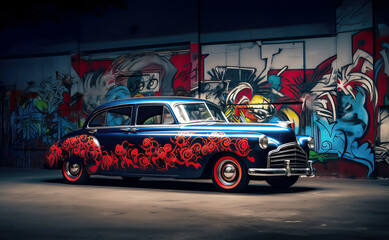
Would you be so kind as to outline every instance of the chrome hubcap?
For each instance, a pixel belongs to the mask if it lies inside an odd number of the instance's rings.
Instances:
[[[235,169],[234,165],[230,164],[226,164],[223,168],[223,175],[226,180],[231,180],[235,177],[236,173],[236,169]]]
[[[240,172],[239,174],[238,168],[235,162],[229,159],[226,159],[221,162],[220,163],[217,168],[217,176],[218,180],[224,185],[227,186],[231,186],[235,184],[238,180],[239,176]]]
[[[71,163],[73,164],[70,164],[69,171],[72,175],[77,175],[79,173],[80,169],[80,168],[79,164],[75,163]]]
[[[64,168],[64,172],[69,178],[76,179],[79,175],[81,171],[81,165],[77,163],[73,163],[65,162]]]

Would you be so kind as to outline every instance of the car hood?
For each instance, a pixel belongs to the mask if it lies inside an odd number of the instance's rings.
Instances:
[[[227,133],[242,133],[242,138],[244,133],[250,133],[263,134],[276,140],[280,143],[296,142],[296,136],[292,128],[285,127],[278,125],[280,124],[262,123],[224,123],[211,122],[207,123],[186,124],[181,126],[181,130],[188,131],[221,131]]]

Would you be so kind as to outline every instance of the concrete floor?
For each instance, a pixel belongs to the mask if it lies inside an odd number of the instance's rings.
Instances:
[[[0,239],[171,239],[358,239],[389,239],[389,180],[361,180],[326,178],[302,178],[291,190],[277,191],[270,188],[265,182],[253,181],[246,193],[225,193],[217,192],[210,181],[204,180],[143,179],[134,186],[126,186],[119,178],[93,177],[88,185],[71,185],[63,183],[61,172],[39,169],[22,169],[0,168]]]

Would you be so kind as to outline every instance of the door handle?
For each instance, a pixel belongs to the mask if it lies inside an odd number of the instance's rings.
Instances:
[[[138,130],[134,127],[130,127],[132,128],[126,128],[120,129],[123,131],[132,133],[136,133],[137,131]]]
[[[91,134],[93,134],[97,132],[97,129],[91,129],[87,131]]]

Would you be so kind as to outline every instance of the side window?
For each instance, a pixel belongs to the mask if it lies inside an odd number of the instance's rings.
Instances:
[[[162,117],[163,111],[163,106],[139,106],[138,108],[138,112],[136,124],[139,125],[144,125],[161,124]]]
[[[169,109],[165,106],[164,108],[163,115],[163,122],[161,123],[166,124],[174,124],[175,122],[173,117]]]
[[[130,125],[131,123],[132,111],[132,107],[130,106],[124,106],[126,107],[121,107],[109,109],[100,113],[93,117],[91,121],[89,123],[89,127],[110,127],[119,126]]]
[[[217,119],[215,120],[225,121],[224,115],[223,117],[221,110],[218,107],[211,104],[208,104],[208,107],[211,112],[211,114]]]
[[[90,127],[100,127],[105,126],[106,115],[106,111],[105,111],[103,112],[102,112],[93,117],[94,118],[90,121],[89,126]]]
[[[202,104],[187,104],[183,105],[186,112],[191,120],[201,120],[208,119],[212,117],[206,107],[204,103],[200,103]]]
[[[122,107],[110,109],[107,112],[107,117],[106,126],[120,126],[129,125],[131,124],[132,108],[133,107],[125,106],[127,107]]]
[[[174,119],[171,113],[167,107],[161,106],[139,106],[138,109],[138,114],[136,124],[139,125],[145,125],[164,124],[170,124],[174,123]]]

